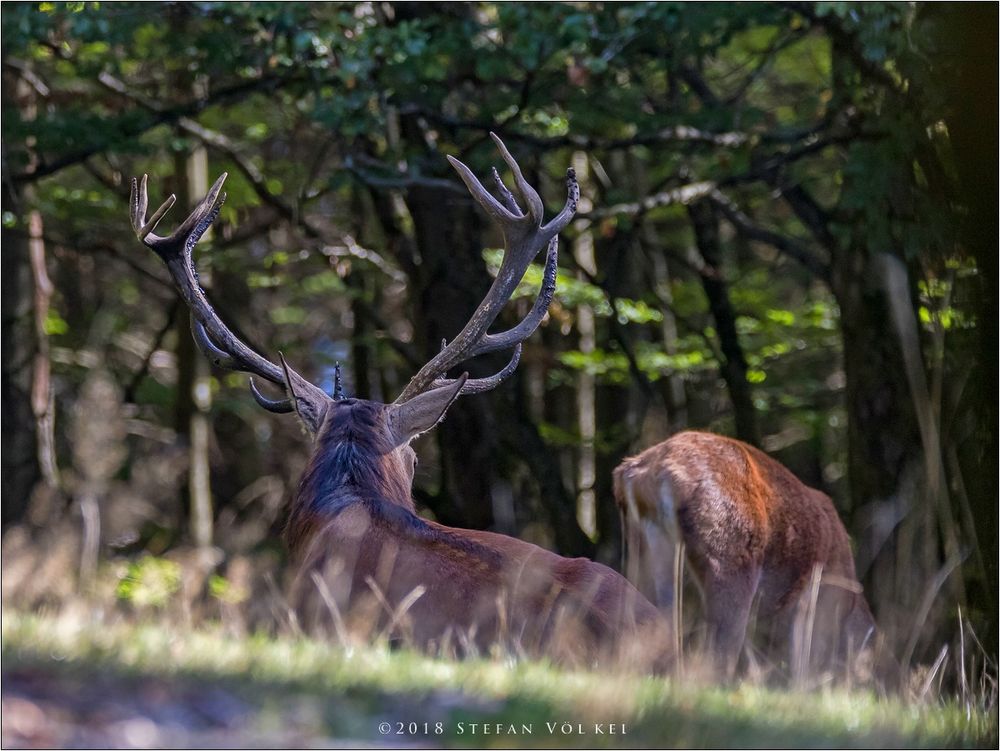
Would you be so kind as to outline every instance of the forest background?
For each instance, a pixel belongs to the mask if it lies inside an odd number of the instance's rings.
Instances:
[[[443,157],[455,154],[482,176],[497,159],[488,132],[502,136],[551,209],[560,205],[565,168],[575,167],[584,193],[578,216],[562,239],[556,300],[514,377],[497,391],[457,402],[443,425],[419,442],[415,495],[421,512],[446,524],[513,534],[559,551],[619,565],[622,536],[609,486],[619,460],[687,427],[721,432],[761,447],[833,499],[856,544],[859,575],[899,658],[932,662],[943,644],[976,637],[994,671],[997,648],[997,11],[992,5],[807,3],[255,4],[209,3],[5,3],[3,7],[3,499],[4,599],[29,610],[98,586],[104,571],[116,571],[116,596],[127,604],[184,591],[190,604],[255,625],[268,618],[258,596],[282,561],[279,530],[309,447],[292,418],[268,414],[252,403],[244,377],[211,370],[190,339],[187,316],[158,260],[137,242],[126,218],[130,178],[148,172],[154,206],[172,192],[189,206],[223,170],[229,195],[212,239],[197,254],[201,277],[222,317],[263,353],[283,352],[304,373],[326,383],[340,361],[350,395],[388,401],[465,321],[496,271],[498,241]],[[531,270],[508,320],[525,313],[542,276]],[[162,562],[181,567],[148,594],[136,585]],[[469,364],[473,375],[496,371],[503,355]]]

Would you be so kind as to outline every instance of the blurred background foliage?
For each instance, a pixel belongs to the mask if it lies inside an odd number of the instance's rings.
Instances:
[[[444,160],[453,153],[482,175],[497,158],[487,133],[501,134],[552,210],[561,205],[562,175],[572,165],[582,179],[582,210],[562,239],[557,298],[514,379],[496,392],[461,401],[435,433],[421,439],[415,493],[421,512],[452,525],[495,530],[618,565],[621,537],[610,491],[611,471],[621,459],[685,427],[714,430],[760,445],[811,485],[831,494],[856,543],[859,570],[880,619],[904,659],[932,660],[964,618],[995,660],[997,627],[996,122],[995,7],[888,3],[462,3],[5,3],[3,6],[3,437],[4,595],[35,605],[101,586],[101,570],[117,572],[109,596],[156,608],[179,593],[252,625],[268,607],[245,593],[275,591],[284,510],[309,449],[293,419],[263,413],[249,397],[244,376],[209,371],[191,343],[186,316],[158,260],[137,242],[126,220],[130,177],[148,172],[153,205],[173,192],[188,206],[222,170],[230,173],[222,217],[196,256],[210,296],[225,319],[261,352],[278,352],[328,387],[334,362],[344,364],[349,394],[387,401],[469,316],[497,268],[498,240]],[[507,314],[525,313],[542,275],[535,266]],[[502,356],[468,365],[474,375],[495,370]],[[210,465],[210,486],[194,476]]]

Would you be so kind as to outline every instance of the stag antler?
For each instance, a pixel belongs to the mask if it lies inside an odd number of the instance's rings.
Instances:
[[[218,215],[226,196],[222,187],[228,175],[224,172],[212,186],[207,194],[179,227],[165,238],[152,232],[177,199],[172,193],[147,221],[146,212],[148,207],[147,174],[138,181],[133,177],[130,204],[131,223],[138,239],[163,259],[181,296],[190,309],[192,334],[200,349],[213,363],[222,368],[254,374],[283,388],[287,386],[285,369],[256,353],[238,338],[220,318],[207,299],[199,282],[193,260],[193,249]],[[323,392],[289,368],[288,377],[293,383],[295,396],[300,399],[324,401],[330,399]],[[286,413],[294,410],[292,399],[271,400],[260,393],[251,377],[250,387],[254,397],[261,406],[272,412]]]
[[[431,390],[442,389],[449,401],[459,394],[476,393],[492,389],[512,374],[519,363],[522,342],[534,332],[546,314],[554,292],[557,269],[558,234],[574,216],[580,194],[573,169],[567,170],[567,198],[564,208],[548,224],[542,224],[544,208],[538,193],[526,182],[517,163],[496,134],[491,134],[514,178],[515,189],[526,209],[521,208],[494,168],[493,177],[500,200],[494,197],[461,161],[447,157],[472,194],[500,228],[504,238],[504,255],[496,280],[462,331],[417,373],[394,403],[396,409]],[[200,203],[174,232],[164,238],[152,232],[176,199],[172,194],[147,221],[147,176],[132,181],[131,222],[137,237],[163,259],[177,288],[191,312],[191,331],[200,349],[217,367],[249,373],[283,387],[289,398],[274,400],[263,396],[251,378],[250,387],[258,404],[272,412],[297,412],[313,433],[317,431],[330,397],[290,368],[282,357],[280,366],[253,351],[230,330],[210,305],[198,281],[192,257],[194,247],[217,216],[226,197],[221,188],[228,174],[223,172]],[[542,286],[528,315],[510,330],[494,334],[486,333],[515,290],[532,260],[547,246]],[[511,360],[501,371],[485,379],[445,379],[447,371],[467,359],[503,349],[513,349]],[[343,397],[338,384],[334,399]],[[439,420],[443,409],[434,414]]]
[[[450,369],[469,358],[503,349],[514,348],[511,360],[501,371],[488,378],[467,380],[460,393],[477,393],[494,388],[513,373],[519,361],[522,342],[532,334],[546,314],[554,292],[557,266],[558,233],[569,223],[575,213],[580,195],[574,171],[567,169],[567,200],[559,214],[543,226],[544,209],[540,196],[525,180],[518,164],[497,135],[490,133],[513,175],[515,190],[525,206],[523,211],[494,168],[493,178],[502,203],[485,188],[466,165],[454,157],[447,157],[473,196],[500,228],[504,238],[504,256],[498,273],[489,291],[461,332],[414,376],[394,403],[401,404],[430,388],[450,383],[442,377]],[[505,332],[494,334],[486,333],[516,289],[531,262],[546,244],[548,248],[542,286],[531,310],[521,322]]]

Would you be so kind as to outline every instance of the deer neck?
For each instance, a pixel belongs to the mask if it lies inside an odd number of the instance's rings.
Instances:
[[[311,532],[354,504],[391,504],[415,514],[415,507],[411,496],[410,481],[392,460],[391,454],[372,441],[358,440],[352,436],[330,435],[321,437],[317,443],[316,450],[300,482],[286,531],[286,538],[292,548],[311,536]]]

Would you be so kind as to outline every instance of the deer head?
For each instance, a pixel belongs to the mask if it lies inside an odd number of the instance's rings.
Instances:
[[[407,486],[407,504],[414,459],[408,443],[416,436],[434,428],[459,396],[491,390],[508,378],[518,366],[523,341],[533,333],[546,314],[554,292],[557,266],[558,233],[569,223],[575,212],[580,192],[572,169],[567,171],[567,197],[564,207],[551,221],[544,223],[542,199],[524,178],[515,159],[495,134],[491,135],[513,176],[515,197],[494,168],[492,176],[497,197],[487,190],[466,165],[451,156],[447,157],[474,198],[500,228],[504,239],[503,261],[492,286],[463,329],[418,371],[391,405],[343,398],[338,379],[334,395],[329,395],[296,372],[279,352],[278,364],[258,354],[237,337],[213,309],[199,283],[193,261],[193,249],[215,219],[226,197],[222,189],[227,175],[223,173],[183,223],[165,238],[152,232],[176,199],[172,194],[147,220],[147,176],[132,183],[131,222],[138,239],[163,259],[180,294],[190,310],[192,334],[200,349],[217,367],[255,375],[283,389],[284,397],[275,399],[264,396],[251,377],[249,384],[254,398],[263,408],[276,413],[295,412],[308,432],[317,440],[341,429],[350,411],[365,409],[371,428],[367,437],[384,461],[389,474],[403,473]],[[529,265],[543,248],[547,248],[542,286],[529,313],[514,328],[494,334],[488,331],[517,287]],[[446,373],[471,358],[502,350],[511,350],[511,359],[502,370],[487,378],[448,378]]]

